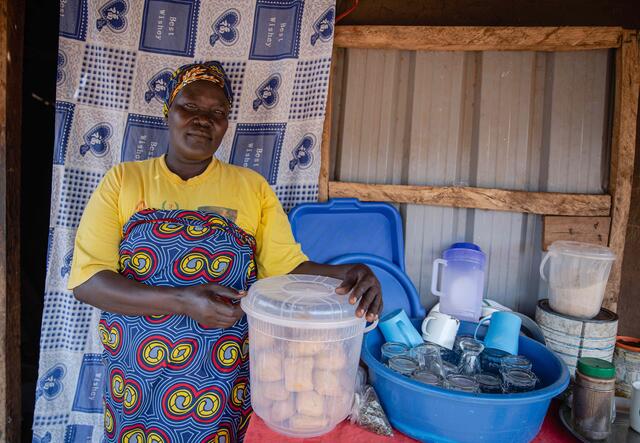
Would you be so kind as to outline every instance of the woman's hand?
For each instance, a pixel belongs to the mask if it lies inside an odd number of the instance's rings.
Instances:
[[[237,291],[231,288],[222,286],[212,283],[180,288],[180,294],[184,302],[183,314],[190,317],[205,327],[227,328],[233,326],[244,314],[240,306],[239,301],[246,295],[246,291]]]
[[[367,321],[374,321],[382,310],[383,304],[381,287],[378,280],[369,267],[363,264],[353,264],[347,269],[341,285],[336,289],[336,293],[341,294],[347,294],[349,291],[353,291],[349,299],[350,303],[354,304],[359,300],[361,300],[356,310],[356,316],[361,317],[366,315]]]
[[[353,290],[349,300],[352,305],[361,300],[356,310],[356,316],[361,317],[366,316],[367,321],[374,321],[382,310],[383,306],[381,285],[377,278],[368,266],[361,264],[353,264],[335,265],[321,264],[310,261],[306,261],[297,266],[294,270],[289,273],[294,274],[322,275],[342,279],[342,284],[335,290],[339,294],[346,294]]]

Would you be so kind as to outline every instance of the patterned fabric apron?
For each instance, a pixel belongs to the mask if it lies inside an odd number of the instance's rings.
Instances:
[[[180,315],[150,316],[129,316],[103,312],[99,326],[107,377],[104,395],[104,416],[105,438],[106,442],[155,443],[194,443],[207,442],[226,443],[242,441],[251,412],[249,389],[249,359],[246,316],[228,329],[204,327],[189,317]],[[145,210],[134,214],[124,227],[120,251],[120,274],[148,285],[178,287],[212,282],[239,290],[246,290],[256,280],[255,239],[229,220],[214,213],[180,210]]]

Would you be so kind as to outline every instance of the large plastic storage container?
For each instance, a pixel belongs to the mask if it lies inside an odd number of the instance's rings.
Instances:
[[[380,362],[380,348],[384,341],[382,334],[377,329],[365,336],[362,357],[369,367],[369,377],[393,426],[407,435],[426,442],[465,442],[518,443],[531,441],[539,431],[552,398],[565,390],[570,380],[567,367],[555,354],[539,343],[523,336],[519,339],[519,352],[532,361],[534,371],[541,379],[541,387],[531,392],[515,394],[473,394],[451,391],[419,383],[394,372]],[[459,334],[472,334],[477,323],[462,322]],[[414,319],[413,325],[419,327],[421,319]]]
[[[355,317],[356,306],[348,303],[348,295],[337,295],[334,290],[341,284],[340,280],[322,276],[287,275],[260,280],[254,284],[241,302],[248,319],[251,367],[250,378],[253,411],[273,430],[292,437],[309,437],[321,435],[330,431],[348,415],[353,399],[355,382],[365,324],[365,319]]]
[[[593,244],[571,241],[555,241],[549,247],[547,253],[540,263],[540,275],[543,280],[548,281],[549,289],[549,304],[552,310],[562,314],[584,319],[590,319],[596,316],[600,311],[606,286],[611,268],[616,256],[610,248]],[[549,277],[545,275],[544,270],[547,259],[549,263]]]

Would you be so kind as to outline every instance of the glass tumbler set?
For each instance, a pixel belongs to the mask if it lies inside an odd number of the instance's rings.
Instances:
[[[382,361],[394,371],[425,384],[463,392],[476,393],[490,393],[494,394],[527,392],[535,389],[538,379],[531,370],[532,364],[525,356],[511,355],[505,352],[491,348],[485,349],[483,343],[469,336],[458,336],[452,351],[431,343],[424,343],[412,348],[401,343],[387,342],[381,347]]]

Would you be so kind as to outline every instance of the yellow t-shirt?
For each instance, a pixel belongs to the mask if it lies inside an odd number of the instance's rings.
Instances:
[[[119,163],[108,171],[92,195],[84,211],[76,236],[71,273],[68,282],[69,290],[77,287],[99,271],[105,270],[118,271],[119,248],[122,237],[122,228],[134,213],[146,208],[162,209],[211,210],[233,220],[244,230],[256,238],[256,260],[259,278],[287,274],[307,259],[293,237],[288,219],[272,189],[261,175],[249,169],[223,163],[214,158],[202,174],[185,181],[169,170],[163,156],[143,161]]]

